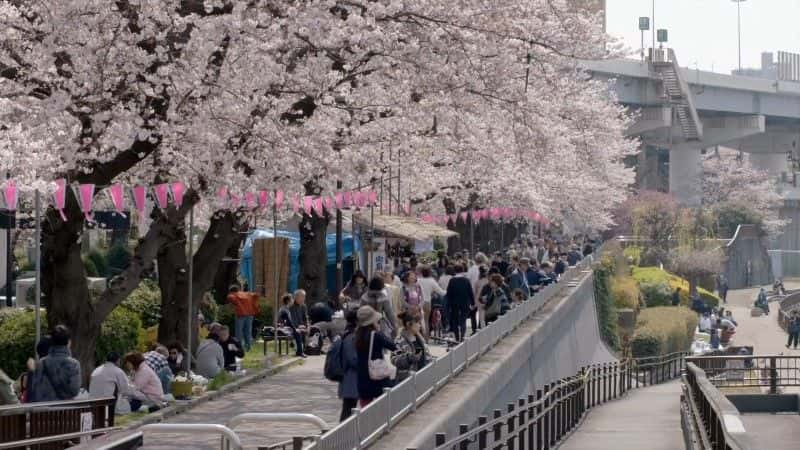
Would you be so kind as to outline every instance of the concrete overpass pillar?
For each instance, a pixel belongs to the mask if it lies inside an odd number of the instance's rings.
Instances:
[[[689,146],[676,145],[670,148],[669,156],[670,160],[669,165],[669,189],[679,203],[690,206],[697,206],[701,203],[702,197],[702,182],[703,174],[701,149]]]

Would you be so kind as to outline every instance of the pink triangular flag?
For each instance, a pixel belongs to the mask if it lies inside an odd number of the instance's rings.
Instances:
[[[137,185],[132,188],[132,196],[134,201],[134,205],[136,209],[139,214],[140,220],[143,221],[145,217],[146,206],[147,196],[147,190],[146,186],[141,185]]]
[[[115,211],[123,217],[127,217],[124,212],[125,205],[124,188],[122,184],[117,183],[112,185],[107,188],[107,192],[115,209]]]
[[[16,211],[18,203],[18,191],[15,183],[13,179],[8,179],[5,184],[3,192],[5,204],[5,209],[12,211]]]
[[[457,221],[457,215],[458,214],[454,213],[449,216],[451,221],[455,225]]]
[[[300,211],[300,198],[299,194],[295,193],[292,199],[292,209],[294,214],[298,214]]]
[[[55,181],[56,185],[56,189],[54,193],[54,201],[56,209],[59,213],[63,221],[67,221],[66,215],[64,211],[66,203],[66,188],[67,184],[66,179],[59,179]]]
[[[337,208],[339,209],[343,209],[344,207],[344,197],[342,192],[336,192],[334,195],[335,203]]]
[[[361,191],[356,191],[353,193],[354,197],[354,202],[356,206],[360,208],[364,206],[364,195]]]
[[[460,214],[460,216],[463,222],[465,223],[467,222],[468,214],[466,211],[462,211]]]
[[[258,193],[258,202],[260,207],[265,209],[268,205],[269,201],[269,192],[265,190],[260,190]]]
[[[79,197],[81,209],[85,216],[86,220],[92,221],[92,206],[95,188],[95,184],[80,184],[79,187]]]
[[[256,195],[252,192],[246,192],[245,195],[245,205],[247,209],[255,209],[257,205],[256,200]]]
[[[158,207],[163,210],[167,208],[169,204],[168,200],[169,194],[169,185],[164,183],[165,184],[158,184],[153,187],[154,196]]]
[[[303,199],[303,208],[305,212],[308,215],[312,215],[313,201],[311,196],[304,196]]]
[[[282,190],[278,190],[275,194],[275,208],[280,209],[283,203],[284,197],[284,193]]]
[[[313,199],[313,203],[314,209],[315,209],[318,216],[321,217],[324,215],[323,204],[323,199],[319,197],[317,197]]]
[[[324,197],[324,205],[325,207],[329,212],[334,210],[334,203],[333,199],[329,196]]]
[[[234,209],[238,209],[241,203],[241,198],[238,196],[231,194],[230,197],[230,208],[236,210]]]
[[[183,182],[178,181],[171,183],[171,188],[173,201],[177,208],[181,207],[183,202],[183,198],[186,190],[185,186]]]
[[[218,188],[217,193],[217,200],[220,207],[222,207],[228,203],[229,197],[229,191],[227,187],[228,186],[222,186]]]
[[[344,206],[345,208],[349,208],[352,204],[353,200],[353,196],[351,191],[345,191],[343,194],[343,198]]]

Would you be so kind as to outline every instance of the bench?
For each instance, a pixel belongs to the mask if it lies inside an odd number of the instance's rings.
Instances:
[[[32,403],[0,407],[0,449],[29,447],[40,450],[63,449],[72,442],[114,430],[114,409],[116,401],[113,397],[98,399]]]

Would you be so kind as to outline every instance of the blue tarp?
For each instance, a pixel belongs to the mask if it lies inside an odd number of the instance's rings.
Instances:
[[[246,239],[242,254],[240,265],[240,276],[246,280],[250,289],[254,288],[252,269],[252,246],[255,239],[273,238],[273,233],[272,229],[256,229],[251,231]],[[278,237],[289,238],[289,261],[290,267],[288,281],[289,292],[297,289],[299,272],[299,261],[300,239],[299,232],[283,230],[278,230]],[[333,232],[326,235],[327,251],[327,266],[335,268],[336,260],[336,236]],[[343,258],[347,258],[353,254],[353,248],[354,240],[352,234],[343,233]],[[355,249],[357,255],[361,252],[361,241],[356,237],[355,242]]]

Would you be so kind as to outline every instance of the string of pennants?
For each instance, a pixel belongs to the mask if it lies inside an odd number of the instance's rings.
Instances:
[[[136,185],[126,189],[125,185],[119,183],[103,188],[116,212],[124,217],[127,206],[127,196],[133,201],[133,206],[141,218],[147,213],[148,197],[155,200],[155,205],[161,209],[166,209],[171,203],[180,209],[187,186],[181,182],[171,182],[150,186]],[[315,213],[319,215],[339,209],[360,208],[378,206],[378,193],[374,190],[367,191],[341,191],[329,196],[314,196],[295,194],[291,195],[290,200],[293,213],[297,214],[304,212],[309,215]],[[272,208],[279,210],[286,205],[287,195],[283,190],[263,190],[246,192],[240,195],[230,192],[227,187],[220,187],[216,194],[218,207],[235,209],[244,208],[250,210]],[[64,211],[66,206],[67,189],[73,189],[83,214],[88,221],[93,221],[93,209],[97,187],[93,184],[69,185],[65,179],[55,180],[56,189],[53,194],[52,204],[63,220],[68,221]],[[16,211],[19,200],[18,187],[13,179],[8,179],[4,184],[0,197],[4,210]],[[402,208],[410,216],[411,207],[409,202]]]
[[[313,196],[294,193],[289,197],[293,214],[301,213],[323,215],[326,211],[331,212],[338,209],[343,209],[373,207],[378,205],[378,195],[375,190],[355,191],[338,191],[328,196]],[[419,216],[422,222],[446,226],[449,223],[455,225],[459,217],[465,224],[470,216],[475,221],[492,220],[528,219],[548,226],[551,222],[535,211],[522,209],[493,207],[479,210],[468,210],[446,215],[436,215],[426,214]],[[287,195],[283,190],[269,190],[249,191],[241,195],[230,192],[228,188],[223,186],[217,190],[217,207],[235,209],[244,208],[250,210],[272,208],[279,210],[286,205]],[[151,187],[144,185],[134,185],[127,190],[135,208],[141,218],[145,216],[148,204],[148,192],[160,209],[166,209],[171,203],[180,209],[187,188],[183,182],[155,184]],[[93,221],[93,211],[94,199],[97,188],[94,184],[82,184],[70,186],[64,178],[55,181],[56,188],[53,194],[53,205],[63,220],[68,221],[64,210],[66,205],[67,189],[73,189],[82,211],[87,221]],[[118,214],[125,218],[126,202],[126,186],[118,183],[104,188],[105,193]],[[7,179],[0,195],[5,210],[16,211],[19,199],[19,191],[13,179]],[[401,206],[403,211],[408,217],[412,213],[410,201]]]
[[[473,221],[477,221],[491,220],[496,221],[503,220],[526,219],[546,225],[550,225],[550,221],[537,212],[532,210],[494,207],[490,208],[475,210],[466,210],[456,213],[445,215],[434,215],[426,214],[419,217],[422,222],[439,225],[456,224],[459,218],[465,224],[471,216]]]

